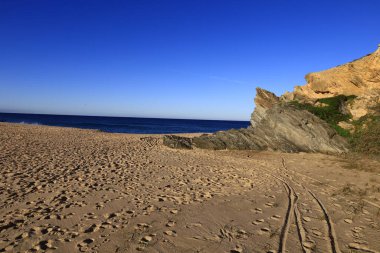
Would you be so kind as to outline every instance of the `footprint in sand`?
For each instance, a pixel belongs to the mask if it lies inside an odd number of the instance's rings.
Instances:
[[[45,241],[41,241],[39,244],[40,248],[43,250],[53,249],[57,249],[58,248],[53,246],[53,241],[51,240],[44,240]]]
[[[352,220],[347,218],[348,219],[344,219],[344,223],[345,222],[348,224],[352,224],[353,221]]]
[[[302,218],[304,219],[303,220],[306,222],[310,222],[311,220],[311,218],[306,216]]]
[[[155,234],[151,234],[151,235],[144,236],[141,240],[142,242],[147,243],[151,242],[152,241],[154,236],[155,236]]]
[[[374,251],[370,249],[366,246],[358,243],[349,243],[348,246],[348,248],[355,250],[367,252],[376,252],[378,251]]]
[[[303,243],[303,246],[308,249],[313,249],[315,247],[315,243],[312,241],[307,241]]]
[[[90,233],[98,231],[100,229],[100,225],[96,224],[93,224],[83,232],[88,233]]]
[[[83,216],[88,220],[97,219],[98,217],[93,213],[88,213],[85,215]]]
[[[234,249],[230,250],[230,253],[242,253],[243,252],[243,248],[241,246],[237,245]]]
[[[167,227],[171,227],[175,226],[176,222],[175,224],[175,221],[169,221],[166,225]]]
[[[165,235],[172,236],[177,236],[177,235],[176,231],[172,230],[168,230],[164,232]]]
[[[263,220],[265,219],[258,219],[254,221],[253,220],[252,224],[257,225],[265,221]]]
[[[134,228],[137,230],[144,230],[150,227],[152,227],[148,224],[144,223],[138,223]]]
[[[352,236],[353,238],[358,240],[363,239],[364,236],[363,235],[361,232],[363,229],[363,227],[355,227],[351,229],[352,232]],[[357,240],[356,242],[358,242]]]
[[[89,250],[89,245],[92,244],[95,240],[91,238],[87,238],[77,245],[79,249],[81,252],[85,252]]]
[[[271,231],[272,230],[268,227],[262,227],[264,228],[259,228],[261,229],[257,231],[257,234],[260,235],[268,235]]]
[[[274,215],[270,218],[274,220],[279,220],[281,216],[279,215]]]
[[[321,236],[322,234],[322,232],[315,228],[314,229],[313,227],[312,232],[315,236]]]
[[[273,207],[274,205],[274,203],[270,202],[269,202],[264,205],[268,207]]]

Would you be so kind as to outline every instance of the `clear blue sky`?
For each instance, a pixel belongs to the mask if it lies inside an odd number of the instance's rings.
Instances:
[[[151,117],[213,119],[248,120],[254,107],[255,87],[259,86],[273,91],[279,95],[295,86],[304,84],[304,76],[309,72],[322,70],[360,57],[375,50],[380,42],[380,0],[342,1],[331,1],[271,0],[265,1],[243,0],[123,0],[0,0],[0,111],[7,112]]]

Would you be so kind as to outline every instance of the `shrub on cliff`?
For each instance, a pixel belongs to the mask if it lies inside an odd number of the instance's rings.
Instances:
[[[342,112],[342,105],[346,102],[352,100],[357,96],[348,96],[340,95],[334,97],[319,99],[318,98],[317,102],[324,105],[322,106],[317,106],[307,103],[301,103],[295,100],[288,103],[292,106],[294,106],[299,109],[306,110],[312,113],[323,120],[330,124],[330,126],[336,130],[338,134],[344,137],[350,137],[350,132],[340,127],[338,124],[341,121],[346,121],[352,118],[351,114],[346,114]]]
[[[356,127],[355,131],[350,138],[352,149],[357,152],[362,153],[380,155],[380,116],[369,115],[363,117],[357,121],[354,122]],[[378,107],[380,112],[380,104]]]

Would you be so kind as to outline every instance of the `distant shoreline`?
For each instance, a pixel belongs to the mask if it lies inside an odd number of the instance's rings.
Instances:
[[[199,136],[203,134],[212,134],[207,132],[199,133],[201,132],[193,133],[190,132],[186,133],[155,133],[157,134],[149,133],[128,133],[108,132],[97,129],[88,129],[73,127],[69,127],[55,126],[38,124],[20,123],[8,122],[0,121],[0,127],[3,126],[5,127],[10,126],[28,127],[43,128],[52,128],[58,130],[62,130],[81,131],[86,132],[101,133],[115,135],[137,136],[145,137],[152,136],[161,136],[174,134],[180,136],[188,137],[192,137]]]
[[[195,133],[211,133],[231,129],[245,128],[249,126],[249,121],[231,121],[209,120],[196,120],[174,119],[140,118],[105,117],[91,116],[76,116],[54,115],[26,114],[8,114],[0,113],[0,122],[16,123],[21,124],[66,127],[97,130],[102,132],[115,133],[144,134],[172,134]]]
[[[163,120],[169,120],[198,121],[211,121],[232,122],[249,122],[249,120],[230,120],[224,119],[226,120],[220,119],[201,119],[181,118],[169,118],[149,117],[145,117],[125,116],[113,116],[93,115],[79,115],[59,114],[53,114],[33,113],[23,113],[5,112],[1,112],[0,110],[0,115],[2,114],[15,115],[25,115],[46,116],[56,116],[61,117],[59,116],[68,117],[78,117],[99,118],[121,118],[138,119],[142,119]],[[0,122],[2,122],[1,119]]]

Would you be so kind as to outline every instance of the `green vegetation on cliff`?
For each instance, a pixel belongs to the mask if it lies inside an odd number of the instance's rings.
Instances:
[[[355,131],[350,137],[351,146],[353,151],[361,153],[376,155],[380,155],[380,116],[372,115],[368,115],[363,117],[358,120],[353,122],[355,126]],[[380,110],[380,105],[379,108]]]
[[[329,123],[331,127],[335,129],[339,135],[348,138],[351,145],[352,151],[362,153],[380,155],[380,104],[375,108],[371,108],[377,113],[374,115],[367,115],[360,118],[359,120],[351,121],[349,122],[354,126],[354,130],[351,132],[340,127],[338,123],[342,121],[347,121],[352,118],[350,114],[343,113],[343,104],[355,98],[355,96],[347,96],[341,95],[335,97],[320,99],[316,101],[319,102],[319,107],[308,103],[301,103],[298,101],[291,101],[289,104],[299,109],[306,110],[312,113],[318,117]]]
[[[350,137],[350,132],[340,127],[338,124],[341,121],[346,121],[352,118],[351,114],[346,114],[342,112],[342,110],[344,103],[351,100],[357,96],[348,96],[340,95],[335,97],[319,99],[316,101],[319,102],[320,106],[316,106],[308,103],[301,103],[295,100],[288,103],[293,106],[299,109],[306,110],[310,112],[325,121],[330,124],[330,126],[336,130],[338,134],[344,137]]]

